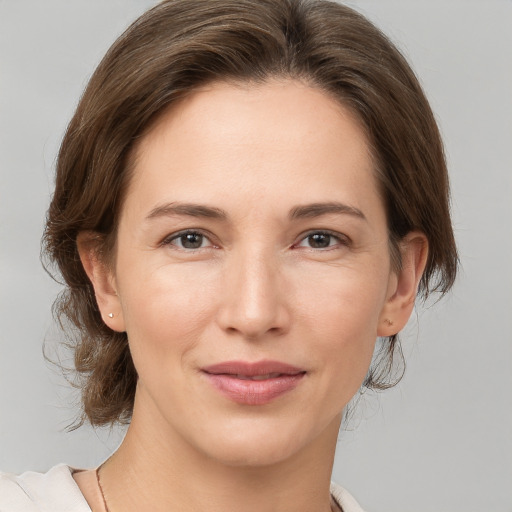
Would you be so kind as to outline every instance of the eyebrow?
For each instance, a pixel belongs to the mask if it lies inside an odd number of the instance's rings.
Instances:
[[[320,217],[321,216],[329,214],[344,214],[356,217],[366,221],[366,218],[363,212],[357,208],[352,206],[337,202],[328,202],[324,203],[316,203],[294,207],[290,212],[290,219],[294,220],[299,219]]]
[[[223,210],[218,208],[202,205],[190,203],[168,203],[154,208],[147,216],[146,219],[152,219],[162,217],[177,215],[205,218],[209,218],[221,220],[227,220],[227,213]]]
[[[177,215],[194,217],[199,218],[209,218],[219,220],[228,220],[228,214],[223,210],[219,208],[203,205],[191,203],[185,203],[173,202],[155,207],[146,217],[147,220],[163,217]],[[366,218],[363,212],[357,208],[338,202],[328,202],[324,203],[315,203],[304,205],[295,206],[290,210],[289,219],[294,220],[309,218],[314,218],[329,214],[339,214],[350,215],[366,221]]]

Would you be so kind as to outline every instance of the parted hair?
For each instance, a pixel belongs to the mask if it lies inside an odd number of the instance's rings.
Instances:
[[[94,425],[130,422],[138,376],[129,351],[127,334],[112,331],[102,321],[92,286],[81,263],[76,240],[80,232],[95,231],[95,248],[100,258],[110,258],[115,242],[117,221],[130,177],[132,149],[156,117],[176,101],[209,82],[226,80],[247,83],[262,83],[272,78],[297,79],[328,93],[356,115],[367,134],[375,164],[375,172],[386,207],[392,261],[399,267],[399,241],[409,232],[416,229],[426,234],[429,246],[428,259],[418,293],[424,298],[434,291],[444,295],[454,283],[458,261],[450,216],[449,185],[442,142],[433,113],[414,73],[396,47],[362,15],[339,3],[325,0],[165,0],[141,16],[114,42],[90,79],[62,141],[57,161],[55,190],[48,213],[42,249],[48,265],[55,265],[66,286],[55,302],[54,311],[64,329],[74,353],[75,383],[81,390],[83,414],[77,425],[87,420]],[[381,341],[363,386],[382,390],[395,384],[402,374],[403,359],[397,334]]]

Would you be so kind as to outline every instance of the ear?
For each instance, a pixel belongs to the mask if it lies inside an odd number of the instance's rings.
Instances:
[[[98,249],[98,245],[101,235],[95,232],[89,231],[79,232],[77,239],[77,245],[81,261],[85,271],[94,288],[96,300],[104,323],[110,328],[115,331],[124,332],[125,328],[121,305],[117,290],[114,273],[110,267],[100,256]]]
[[[394,335],[404,328],[412,312],[420,280],[426,265],[428,253],[428,242],[424,233],[414,231],[407,234],[400,243],[401,263],[401,268],[391,276],[386,302],[380,314],[377,335],[382,337]]]

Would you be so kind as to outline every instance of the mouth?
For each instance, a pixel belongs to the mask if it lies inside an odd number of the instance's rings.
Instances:
[[[239,361],[229,361],[202,368],[202,372],[217,391],[235,403],[247,405],[263,405],[293,390],[308,372],[300,368],[284,363],[276,361],[262,361],[254,363]]]
[[[251,376],[240,374],[232,375],[234,374],[224,374],[226,375],[230,375],[235,378],[243,380],[247,380],[260,381],[279,377],[280,376],[285,375],[287,374],[277,373],[271,373],[267,374]]]

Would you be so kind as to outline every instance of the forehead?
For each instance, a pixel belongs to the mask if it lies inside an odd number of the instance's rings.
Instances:
[[[227,143],[236,138],[237,144],[246,143],[249,147],[251,140],[260,145],[265,134],[275,139],[277,130],[290,141],[293,136],[302,143],[319,143],[321,139],[326,140],[325,135],[337,128],[344,132],[332,134],[336,137],[346,139],[353,135],[369,149],[363,124],[354,111],[339,101],[332,94],[313,86],[297,80],[285,79],[270,79],[264,83],[216,81],[191,91],[162,112],[146,131],[136,149],[136,153],[139,157],[155,139],[177,127],[183,136],[193,135],[200,131],[215,133]]]
[[[262,84],[236,84],[221,82],[210,84],[190,94],[163,113],[141,139],[135,151],[134,172],[128,193],[136,192],[140,201],[149,202],[159,195],[184,194],[179,200],[220,201],[231,199],[234,191],[238,191],[238,197],[243,201],[242,192],[275,200],[277,190],[293,202],[302,203],[306,193],[309,202],[346,199],[338,196],[351,196],[351,202],[359,201],[369,189],[377,194],[372,157],[364,130],[353,113],[323,91],[296,81],[275,80]]]

